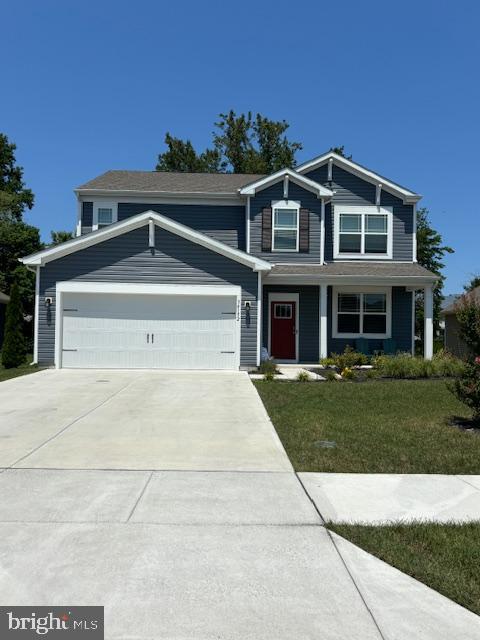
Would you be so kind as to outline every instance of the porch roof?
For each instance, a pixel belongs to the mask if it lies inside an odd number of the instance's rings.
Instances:
[[[417,263],[371,262],[335,262],[324,264],[275,264],[266,279],[271,280],[309,281],[336,282],[344,282],[348,280],[369,282],[380,280],[387,282],[409,285],[420,284],[433,284],[437,279],[436,275]]]

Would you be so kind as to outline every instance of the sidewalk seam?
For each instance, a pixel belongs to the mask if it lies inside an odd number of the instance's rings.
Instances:
[[[370,616],[382,640],[388,640],[386,636],[383,633],[380,627],[361,590],[342,555],[336,544],[336,543],[327,526],[324,527],[324,528],[347,573],[353,585]],[[308,492],[297,472],[295,470],[295,475],[303,490],[315,509],[323,523],[326,523],[320,511]]]
[[[124,523],[128,523],[133,515],[149,484],[155,472],[151,471],[145,483],[132,508],[128,517]]]

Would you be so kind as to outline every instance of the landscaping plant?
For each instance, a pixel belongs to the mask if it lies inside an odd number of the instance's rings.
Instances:
[[[309,377],[308,373],[305,371],[300,371],[296,377],[296,380],[299,382],[308,382],[310,378]]]
[[[2,351],[2,363],[5,368],[12,368],[17,367],[24,363],[26,358],[26,347],[25,338],[23,334],[23,315],[19,289],[16,283],[12,285],[10,293],[10,300],[7,305],[6,314],[4,339]]]
[[[277,366],[273,360],[272,359],[269,359],[262,361],[259,367],[259,373],[261,373],[265,375],[268,374],[272,374],[272,376],[276,373],[278,372]]]
[[[473,423],[480,426],[480,303],[475,299],[473,295],[466,294],[458,306],[457,312],[456,316],[459,324],[459,334],[469,348],[471,354],[471,359],[465,364],[463,375],[449,387],[456,397],[472,409],[472,419]]]

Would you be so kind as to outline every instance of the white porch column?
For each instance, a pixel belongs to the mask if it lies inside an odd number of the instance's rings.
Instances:
[[[424,355],[425,359],[431,359],[433,355],[433,286],[426,286],[424,289]]]
[[[327,335],[327,285],[322,283],[319,287],[319,358],[325,358],[328,356]]]

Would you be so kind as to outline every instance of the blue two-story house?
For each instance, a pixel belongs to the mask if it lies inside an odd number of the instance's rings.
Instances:
[[[421,196],[331,151],[297,167],[269,175],[203,174],[132,171],[109,171],[77,188],[78,214],[76,239],[23,258],[23,263],[36,272],[35,362],[58,367],[109,368],[230,369],[253,368],[260,362],[262,347],[278,362],[313,363],[348,344],[364,351],[413,351],[415,290],[425,291],[425,357],[433,356],[432,291],[436,276],[419,265],[416,259],[416,204]]]

